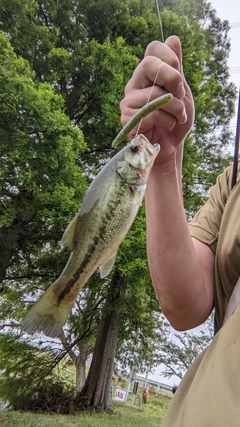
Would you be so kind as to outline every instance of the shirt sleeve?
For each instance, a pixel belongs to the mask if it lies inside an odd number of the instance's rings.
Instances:
[[[226,202],[231,190],[231,175],[232,167],[226,168],[222,174],[218,176],[216,183],[212,188],[208,199],[204,206],[200,209],[189,224],[191,236],[209,245],[215,254],[217,244],[221,221],[224,209]]]

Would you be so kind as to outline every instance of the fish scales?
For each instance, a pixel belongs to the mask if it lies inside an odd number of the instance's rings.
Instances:
[[[154,161],[160,149],[158,144],[153,145],[142,135],[138,135],[134,140],[115,155],[103,168],[93,181],[86,193],[79,211],[67,228],[62,238],[62,245],[71,251],[70,257],[63,271],[59,277],[49,288],[38,301],[27,313],[22,322],[21,327],[23,331],[30,333],[37,331],[43,331],[46,335],[54,337],[60,334],[80,290],[98,267],[102,278],[107,277],[113,266],[118,248],[130,228],[142,202],[144,196],[147,180]]]
[[[120,234],[124,234],[125,230],[120,229],[121,221],[125,213],[125,217],[129,217],[130,213],[130,209],[127,209],[128,204],[126,200],[126,193],[129,191],[126,185],[122,186],[119,185],[118,191],[116,191],[116,197],[106,206],[106,210],[104,211],[99,219],[101,225],[93,232],[92,241],[89,245],[79,268],[74,273],[72,278],[67,283],[63,290],[58,297],[58,301],[57,304],[61,304],[62,299],[68,294],[78,279],[78,288],[83,287],[86,281],[85,277],[81,282],[81,276],[84,272],[85,268],[88,267],[88,275],[92,274],[89,268],[90,264],[90,260],[95,272],[95,264],[101,260],[102,252],[102,244],[105,243],[112,245],[109,250],[104,247],[104,258],[109,257],[113,251],[116,245],[115,242],[118,241],[118,228]],[[94,230],[95,223],[90,222],[93,225],[92,230]],[[122,208],[121,202],[125,201]],[[84,221],[81,224],[84,229]],[[93,214],[92,222],[95,218]]]

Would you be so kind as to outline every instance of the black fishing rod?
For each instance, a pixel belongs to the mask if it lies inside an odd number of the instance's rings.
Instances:
[[[233,163],[232,180],[232,188],[235,186],[237,178],[238,164],[239,151],[240,135],[240,90],[239,88],[238,103],[237,120],[236,137],[235,142],[234,159]]]

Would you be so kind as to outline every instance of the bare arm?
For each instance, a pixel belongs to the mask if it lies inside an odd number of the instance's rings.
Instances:
[[[146,56],[136,69],[125,90],[125,97],[121,104],[123,125],[145,103],[151,92],[151,99],[170,91],[174,96],[174,100],[163,108],[152,113],[143,120],[139,133],[144,133],[153,143],[159,142],[161,146],[160,154],[156,160],[148,181],[146,196],[147,234],[147,242],[149,266],[155,290],[163,311],[173,326],[180,331],[192,328],[202,323],[209,315],[213,307],[214,295],[214,255],[209,247],[203,243],[191,238],[183,207],[181,178],[182,168],[182,156],[184,139],[192,127],[194,116],[194,106],[191,93],[182,73],[181,54],[181,47],[179,39],[174,36],[168,39],[165,44],[154,42],[149,45],[146,51]],[[156,85],[152,91],[152,85],[159,68]],[[132,130],[130,138],[136,134]]]
[[[155,290],[163,312],[175,329],[180,330],[190,329],[204,322],[212,311],[214,299],[213,289],[214,277],[214,254],[206,244],[191,238],[183,207],[182,199],[177,171],[174,167],[170,172],[162,173],[155,169],[149,178],[146,197],[147,229],[147,242],[149,266]]]

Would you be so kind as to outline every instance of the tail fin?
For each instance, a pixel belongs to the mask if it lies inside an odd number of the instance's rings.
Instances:
[[[73,305],[73,301],[62,301],[58,305],[56,296],[54,283],[43,295],[39,300],[27,313],[23,319],[21,325],[21,330],[28,333],[40,332],[42,331],[46,336],[53,337],[57,337],[61,334],[62,330],[65,323]]]

